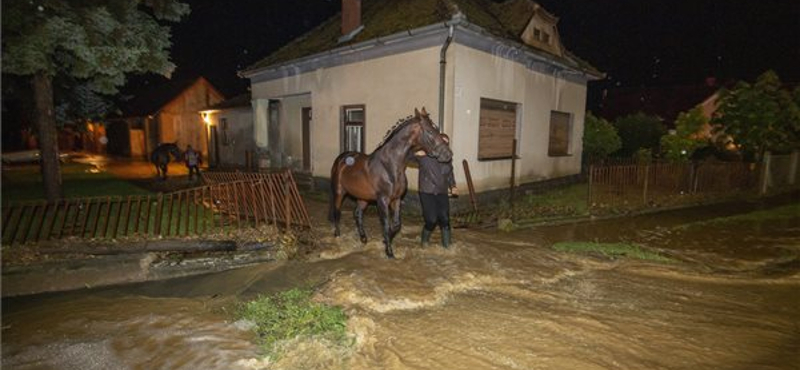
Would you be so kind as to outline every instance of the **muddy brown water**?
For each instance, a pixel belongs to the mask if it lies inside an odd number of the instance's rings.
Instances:
[[[690,210],[624,219],[528,229],[510,233],[457,230],[452,249],[420,248],[415,240],[419,227],[407,222],[396,242],[397,261],[385,260],[375,224],[367,225],[373,240],[362,247],[351,224],[345,223],[341,239],[321,235],[323,251],[307,261],[260,265],[217,274],[141,284],[8,299],[3,300],[2,356],[4,369],[256,369],[261,368],[314,369],[798,369],[800,365],[800,271],[800,216],[777,223],[734,223],[721,226],[690,226],[696,221],[743,211],[741,204],[735,209]],[[355,341],[349,354],[314,347],[297,348],[275,364],[262,360],[249,332],[235,324],[227,312],[235,301],[307,284],[317,286],[319,300],[344,307],[350,316],[348,328]],[[682,262],[663,264],[557,253],[549,248],[552,243],[565,240],[629,241],[669,254]]]

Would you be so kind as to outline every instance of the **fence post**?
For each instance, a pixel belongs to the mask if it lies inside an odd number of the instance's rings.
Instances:
[[[800,151],[794,150],[790,156],[790,166],[788,174],[788,184],[793,186],[796,182],[798,166],[800,159]]]
[[[286,220],[286,228],[287,233],[291,225],[291,208],[289,190],[288,184],[286,180],[287,179],[283,179],[282,183],[284,198],[284,207]]]
[[[765,195],[768,190],[770,173],[771,171],[770,167],[771,161],[771,152],[765,152],[762,160],[760,192],[760,195]]]
[[[514,207],[515,197],[515,183],[516,171],[517,143],[517,139],[513,139],[512,144],[511,172],[510,181],[510,192],[509,201],[511,212],[510,218],[513,222],[515,219],[515,211]]]
[[[465,158],[462,163],[464,170],[465,175],[467,182],[470,199],[471,204],[474,212],[478,211],[477,207],[477,203],[474,188],[474,183],[473,185],[471,174],[468,163]]]
[[[157,197],[156,208],[155,220],[154,229],[154,236],[161,236],[161,221],[163,209],[163,193],[159,193]]]

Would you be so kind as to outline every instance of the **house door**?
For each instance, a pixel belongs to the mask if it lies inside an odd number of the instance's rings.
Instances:
[[[209,167],[221,167],[220,161],[219,144],[219,138],[216,124],[215,126],[210,126],[210,134],[209,157]]]
[[[303,107],[302,110],[302,135],[303,157],[303,170],[311,172],[311,155],[310,132],[310,126],[312,119],[312,109],[309,107]]]

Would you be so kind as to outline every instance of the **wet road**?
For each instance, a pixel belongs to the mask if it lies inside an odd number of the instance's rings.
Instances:
[[[398,261],[385,260],[379,240],[361,246],[349,220],[338,240],[320,232],[322,252],[308,261],[258,266],[212,275],[145,284],[3,300],[3,367],[10,369],[265,369],[248,332],[234,326],[228,313],[233,302],[310,283],[319,287],[317,299],[343,307],[350,316],[348,330],[356,341],[349,356],[319,348],[300,347],[269,367],[287,369],[796,369],[800,361],[800,271],[800,215],[777,222],[740,222],[711,225],[696,222],[738,211],[714,209],[666,213],[629,219],[533,229],[507,234],[458,230],[453,249],[420,248],[415,241],[420,228],[406,224],[397,240]],[[682,262],[665,264],[558,253],[548,247],[559,240],[624,240],[670,254]],[[376,223],[367,224],[370,235],[378,235]]]

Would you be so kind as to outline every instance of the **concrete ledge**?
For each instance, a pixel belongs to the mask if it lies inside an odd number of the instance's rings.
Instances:
[[[255,243],[239,246],[234,242],[214,243],[171,242],[146,243],[148,248],[137,245],[121,247],[117,245],[114,252],[108,248],[89,248],[93,253],[74,258],[45,261],[33,264],[4,266],[2,273],[2,296],[6,297],[44,293],[159,280],[217,272],[276,260],[277,248],[273,245]]]

